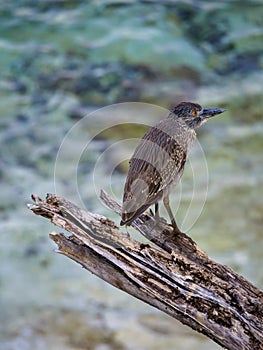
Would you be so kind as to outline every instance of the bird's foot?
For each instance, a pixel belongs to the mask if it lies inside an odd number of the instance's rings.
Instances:
[[[173,228],[174,233],[182,233],[182,232],[178,227],[175,220],[173,219],[170,226],[174,227]]]

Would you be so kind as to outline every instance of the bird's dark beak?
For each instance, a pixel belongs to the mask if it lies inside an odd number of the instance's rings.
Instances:
[[[209,118],[215,116],[224,112],[225,110],[226,109],[218,108],[203,108],[199,113],[199,115],[200,117],[206,119],[204,118]]]

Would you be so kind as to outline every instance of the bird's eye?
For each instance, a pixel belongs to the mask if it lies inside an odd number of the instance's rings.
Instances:
[[[197,110],[193,110],[192,113],[193,116],[197,116],[198,113]]]

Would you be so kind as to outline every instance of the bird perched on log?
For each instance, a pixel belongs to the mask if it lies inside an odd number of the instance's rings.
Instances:
[[[147,131],[139,143],[129,163],[129,168],[124,189],[121,225],[129,225],[154,203],[155,207],[155,219],[159,221],[158,202],[162,200],[170,218],[172,226],[176,232],[180,231],[177,224],[169,204],[169,195],[171,191],[177,184],[182,176],[188,152],[196,137],[195,129],[199,127],[210,118],[225,111],[221,108],[203,108],[198,104],[190,102],[181,102],[170,111],[167,117],[151,128]]]

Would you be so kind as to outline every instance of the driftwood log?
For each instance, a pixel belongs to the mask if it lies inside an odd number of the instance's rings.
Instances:
[[[122,232],[114,222],[103,216],[82,210],[70,202],[55,195],[48,194],[45,202],[36,196],[32,196],[34,203],[27,206],[36,214],[49,219],[52,223],[68,231],[70,236],[59,233],[51,233],[50,237],[58,246],[58,252],[76,261],[88,270],[112,285],[159,309],[195,330],[204,334],[224,348],[231,350],[258,350],[263,349],[263,293],[249,282],[228,267],[219,264],[210,259],[196,244],[193,240],[184,233],[174,234],[172,227],[163,220],[158,226],[151,215],[143,215],[134,221],[133,227],[150,241],[147,243],[137,242],[126,233]],[[100,196],[108,207],[120,215],[120,206],[103,191]]]

